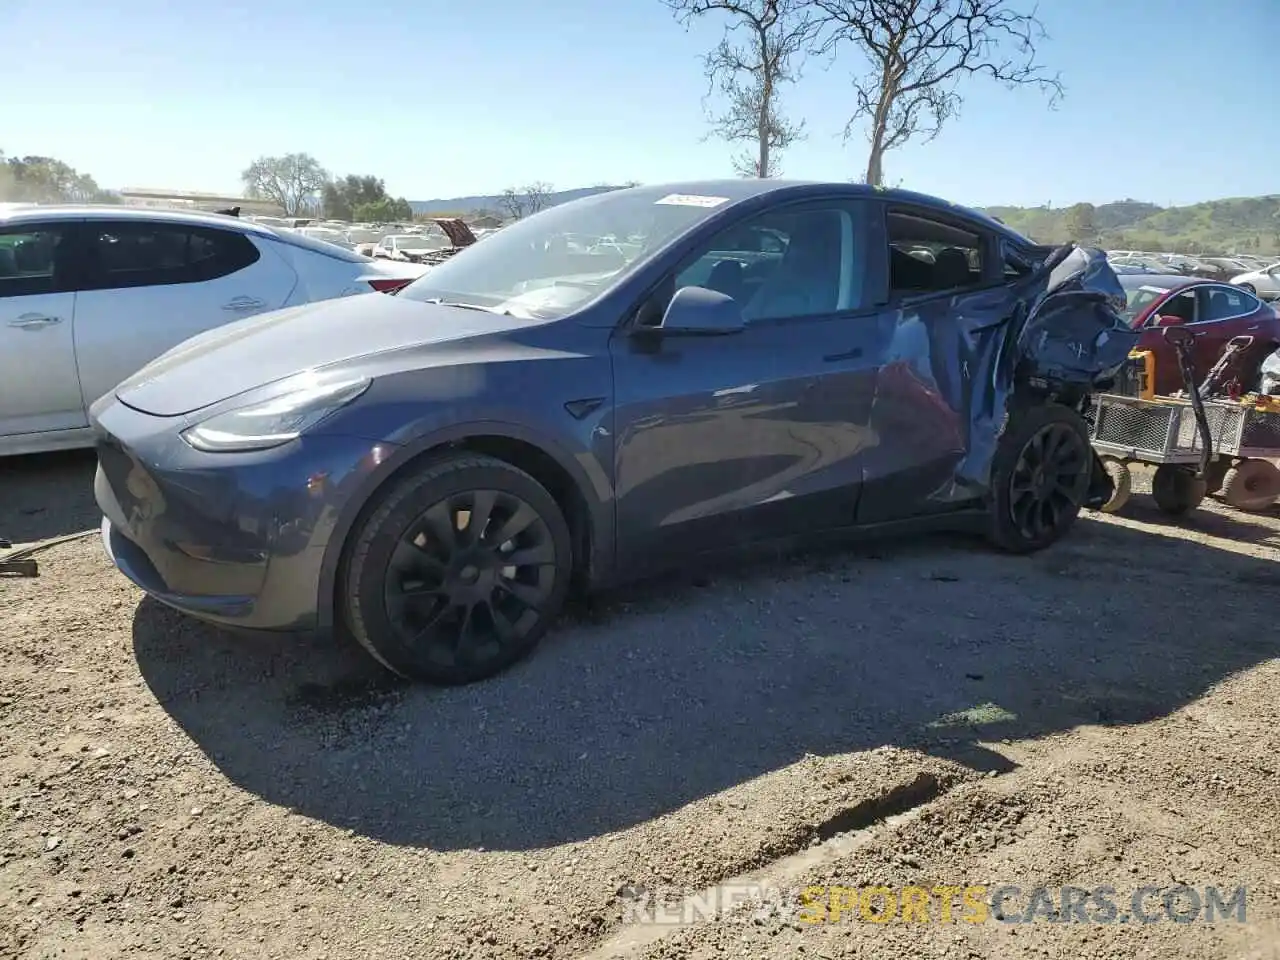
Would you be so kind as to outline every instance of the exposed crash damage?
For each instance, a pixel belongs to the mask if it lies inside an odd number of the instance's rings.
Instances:
[[[441,230],[449,241],[449,247],[433,249],[407,249],[400,251],[401,257],[410,262],[428,264],[440,263],[476,242],[476,236],[464,221],[458,218],[431,218],[426,222],[433,224]]]
[[[954,467],[921,480],[932,485],[924,497],[941,509],[988,495],[1001,439],[1017,418],[1038,407],[1056,406],[1084,417],[1093,392],[1108,385],[1127,358],[1138,336],[1121,314],[1126,298],[1102,251],[1068,246],[1046,251],[1042,263],[1027,262],[1027,275],[1004,286],[901,308],[892,319],[891,338],[872,410],[872,426],[876,434],[896,437],[874,458],[868,485],[869,495],[879,474],[890,477],[921,463],[944,464],[953,453]],[[1099,506],[1111,493],[1111,481],[1095,455],[1086,506]]]

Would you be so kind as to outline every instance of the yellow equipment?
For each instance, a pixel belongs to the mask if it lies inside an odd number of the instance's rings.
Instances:
[[[1155,356],[1153,352],[1148,350],[1132,350],[1129,356],[1139,366],[1138,395],[1139,399],[1150,400],[1155,397]]]
[[[1252,407],[1260,412],[1274,413],[1280,412],[1280,396],[1256,394],[1249,394],[1239,399],[1241,403]]]
[[[1129,353],[1128,361],[1121,370],[1116,383],[1108,392],[1117,395],[1143,400],[1151,400],[1155,397],[1154,356],[1150,350],[1134,350]]]

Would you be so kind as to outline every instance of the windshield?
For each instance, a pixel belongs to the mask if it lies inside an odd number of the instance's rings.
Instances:
[[[432,245],[432,238],[420,235],[403,235],[389,238],[388,242],[402,248],[418,248]]]
[[[1146,285],[1126,288],[1126,296],[1127,302],[1124,314],[1131,324],[1150,305],[1168,293],[1167,289]]]
[[[729,201],[725,198],[673,195],[661,188],[641,188],[611,191],[549,208],[502,229],[482,243],[467,248],[404,288],[398,297],[416,300],[439,300],[485,307],[532,319],[561,317],[580,308],[616,285],[646,258],[697,223],[713,215]]]

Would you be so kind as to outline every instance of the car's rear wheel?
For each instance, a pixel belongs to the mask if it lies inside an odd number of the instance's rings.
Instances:
[[[997,546],[1012,553],[1027,553],[1046,548],[1064,535],[1075,522],[1088,492],[1093,458],[1086,424],[1076,412],[1057,403],[1022,407],[1012,412],[996,451],[992,472],[992,509],[987,537]]]
[[[553,496],[529,474],[499,459],[469,454],[453,454],[433,462],[391,487],[363,522],[351,543],[344,580],[346,622],[357,641],[385,667],[407,678],[445,685],[473,682],[494,675],[532,652],[562,607],[572,572],[572,542],[568,525]]]

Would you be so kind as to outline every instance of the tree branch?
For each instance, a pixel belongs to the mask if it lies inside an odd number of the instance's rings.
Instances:
[[[663,0],[686,28],[701,17],[719,16],[726,22],[720,43],[702,59],[708,86],[703,102],[712,135],[729,143],[754,143],[756,156],[741,154],[733,160],[736,171],[745,176],[771,177],[778,175],[777,156],[804,136],[804,124],[788,121],[780,110],[780,88],[796,81],[805,54],[815,38],[814,21],[810,15],[807,0]],[[710,107],[713,100],[721,102],[718,110]]]
[[[870,148],[866,181],[878,184],[882,181],[882,155],[916,138],[926,142],[937,136],[947,121],[958,114],[964,101],[958,87],[964,79],[981,75],[1011,88],[1033,87],[1048,95],[1053,108],[1064,92],[1059,74],[1047,74],[1038,62],[1037,44],[1047,37],[1035,11],[1019,12],[1012,0],[808,0],[818,34],[815,50],[833,56],[850,46],[862,53],[870,69],[853,79],[853,109],[845,129],[846,140],[862,121],[869,121],[868,137]]]

